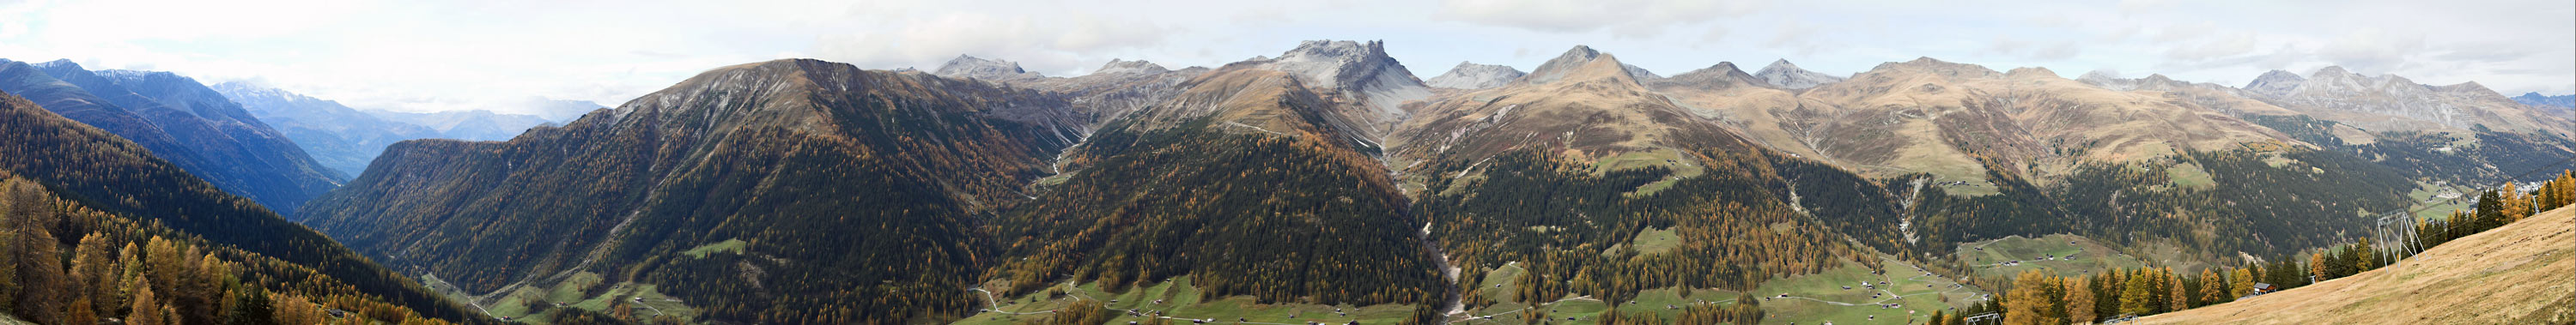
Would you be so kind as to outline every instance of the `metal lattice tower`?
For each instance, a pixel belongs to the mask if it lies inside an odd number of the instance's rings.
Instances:
[[[2400,259],[2421,251],[2423,248],[2419,239],[2416,219],[2413,212],[2406,210],[2394,210],[2380,215],[2375,224],[2372,237],[2374,253],[2382,260],[2393,266]]]
[[[1971,324],[1990,323],[1997,324],[2001,323],[2000,314],[1998,313],[1989,312],[1989,313],[1974,315],[1963,318],[1966,323]]]

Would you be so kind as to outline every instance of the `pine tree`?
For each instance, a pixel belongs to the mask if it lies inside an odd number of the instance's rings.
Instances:
[[[2091,281],[2095,294],[2094,316],[2098,319],[2109,318],[2115,315],[2121,314],[2122,293],[2125,289],[2126,283],[2121,270],[2113,269],[2102,273],[2098,276],[2096,281]]]
[[[127,325],[165,325],[178,323],[166,318],[167,313],[162,312],[163,308],[154,293],[149,279],[139,280],[140,285],[133,289],[132,303],[129,308],[128,315],[124,318]]]
[[[125,293],[121,296],[129,300],[134,300],[135,289],[148,286],[144,281],[145,266],[142,260],[142,254],[136,243],[128,242],[120,251],[118,265],[122,266],[118,279],[119,290]]]
[[[2531,196],[2518,189],[2516,184],[2508,182],[2499,197],[2503,223],[2498,224],[2509,223],[2520,220],[2532,214],[2531,205]]]
[[[2190,303],[2194,295],[2190,287],[2184,284],[2181,278],[2185,275],[2175,275],[2168,271],[2165,276],[2170,292],[2167,299],[2168,307],[2162,312],[2168,312],[2184,310],[2191,307]]]
[[[234,291],[232,306],[237,306],[227,313],[231,319],[230,324],[245,325],[259,324],[276,319],[276,304],[271,298],[267,291],[259,288],[247,287]]]
[[[4,221],[8,235],[1,239],[8,247],[0,247],[0,268],[4,268],[9,277],[0,278],[0,282],[11,282],[11,292],[6,297],[17,318],[35,323],[60,323],[64,307],[75,294],[70,280],[63,274],[62,255],[58,247],[60,242],[49,234],[49,226],[58,218],[49,211],[28,209],[35,208],[48,208],[48,198],[12,198],[18,205]],[[31,192],[31,188],[11,189],[13,197]],[[12,187],[29,185],[12,183]]]
[[[2067,321],[2077,323],[2089,323],[2096,319],[2095,311],[2096,299],[2091,281],[2080,279],[2070,280],[2065,286],[2066,298]]]
[[[2501,226],[2506,220],[2500,195],[2495,190],[2489,190],[2482,193],[2475,207],[2475,222],[2470,228],[2472,233]]]
[[[2327,261],[2326,252],[2320,252],[2315,254],[2310,254],[2310,271],[2313,281],[2303,281],[2303,283],[2311,283],[2314,281],[2322,281],[2334,278],[2334,275],[2330,273],[2332,269]]]
[[[65,307],[64,320],[65,324],[99,324],[99,318],[91,298],[87,297],[78,297]]]
[[[2154,314],[2159,307],[2153,298],[2155,289],[2153,277],[2146,274],[2147,270],[2140,270],[2137,274],[2129,276],[2120,296],[2121,302],[2119,311],[2124,314],[2133,315],[2145,315]]]
[[[2004,323],[2015,325],[2060,324],[2063,320],[2050,317],[2048,309],[2052,306],[2059,305],[2056,298],[2049,295],[2050,290],[2059,286],[2044,270],[2029,270],[2016,277],[2012,289],[2008,291],[2005,306]]]
[[[319,324],[327,319],[319,307],[304,297],[295,295],[281,294],[272,300],[273,318],[276,324]]]
[[[15,307],[7,301],[12,301],[23,289],[18,279],[19,261],[14,253],[19,247],[17,238],[19,234],[13,229],[0,229],[0,307]],[[5,211],[6,205],[0,205],[0,211]],[[0,203],[6,203],[6,200],[0,200]]]
[[[76,248],[70,275],[78,285],[82,287],[87,298],[91,300],[93,306],[92,315],[107,315],[113,312],[116,307],[123,305],[122,293],[116,272],[114,245],[108,237],[101,233],[91,233],[83,238]]]
[[[2240,269],[2234,270],[2230,276],[2229,287],[2229,294],[2233,297],[2242,297],[2252,294],[2254,283],[2255,278],[2256,280],[2255,269]]]
[[[2229,281],[2214,269],[2204,269],[2200,281],[2201,291],[2197,306],[2207,306],[2230,301],[2235,296],[2229,296]]]

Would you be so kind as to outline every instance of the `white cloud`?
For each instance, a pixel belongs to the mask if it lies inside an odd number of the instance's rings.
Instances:
[[[2169,59],[2188,61],[2202,61],[2245,54],[2254,50],[2259,44],[2257,37],[2252,33],[2240,32],[2225,35],[2199,42],[2175,45],[2165,52],[2165,57]]]
[[[1579,33],[1607,29],[1615,37],[1653,38],[1675,25],[1744,16],[1763,9],[1767,4],[1759,1],[1727,0],[1697,1],[1641,0],[1556,1],[1548,0],[1443,0],[1440,12],[1434,17],[1487,25],[1517,28],[1540,32]]]
[[[2320,58],[2349,68],[2379,71],[2391,71],[2404,66],[2410,57],[2424,50],[2425,40],[2422,35],[2400,35],[2376,28],[2367,28],[2341,36],[2324,45],[2318,52]]]
[[[409,110],[508,109],[533,97],[580,99],[614,105],[717,66],[807,56],[876,68],[933,67],[960,54],[1009,60],[1051,75],[1084,74],[1112,58],[1149,59],[1171,68],[1217,65],[1256,55],[1274,55],[1308,39],[1385,39],[1390,53],[1420,69],[1461,61],[1529,67],[1576,43],[1616,51],[1624,62],[1676,72],[1724,61],[1760,63],[1784,57],[1806,68],[1840,74],[1924,56],[1997,67],[2043,66],[2060,71],[2110,70],[2237,84],[2271,69],[2343,65],[2357,70],[2400,74],[2428,84],[2476,81],[2503,92],[2575,93],[2576,28],[2576,3],[2505,0],[2284,2],[2200,0],[1906,2],[1834,0],[1800,2],[1607,0],[1599,1],[1479,0],[1224,2],[1173,0],[1111,0],[1077,3],[1008,0],[704,1],[648,0],[615,3],[482,0],[428,1],[360,0],[336,1],[0,0],[0,57],[31,62],[67,58],[98,68],[148,68],[175,71],[212,82],[256,78],[298,92],[361,106]]]
[[[2193,23],[2169,25],[2159,29],[2152,40],[2158,43],[2170,43],[2186,41],[2202,38],[2220,32],[2217,23],[2210,21],[2201,21]]]
[[[2082,49],[2077,43],[2068,41],[2055,42],[2045,47],[2036,49],[2032,52],[2030,57],[2037,60],[2048,61],[2062,60],[2072,58],[2081,53]]]

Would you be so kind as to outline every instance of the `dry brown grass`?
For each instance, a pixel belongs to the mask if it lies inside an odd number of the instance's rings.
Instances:
[[[2571,251],[2576,251],[2576,208],[2561,208],[2494,230],[2462,238],[2427,251],[2396,266],[2241,301],[2144,318],[2139,323],[2154,324],[2564,324],[2576,320],[2576,258],[2571,258]]]

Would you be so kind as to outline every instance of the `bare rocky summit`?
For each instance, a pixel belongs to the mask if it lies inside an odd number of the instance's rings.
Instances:
[[[1791,89],[1802,89],[1811,88],[1819,85],[1843,81],[1845,78],[1811,71],[1803,69],[1788,61],[1783,59],[1777,60],[1752,75],[1773,86]]]
[[[938,76],[954,78],[968,78],[1007,82],[1043,78],[1043,74],[1025,71],[1021,66],[1014,62],[994,59],[986,59],[965,55],[961,55],[944,64],[932,73]]]
[[[1446,73],[1428,80],[1425,84],[1432,87],[1460,89],[1481,89],[1498,87],[1528,74],[1508,66],[1498,65],[1477,64],[1470,62],[1462,62]]]

